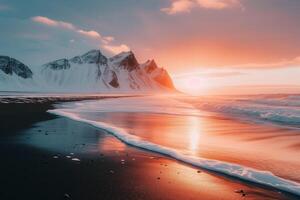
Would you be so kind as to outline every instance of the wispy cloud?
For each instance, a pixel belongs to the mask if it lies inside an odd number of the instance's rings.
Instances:
[[[82,35],[93,38],[97,39],[101,39],[102,38],[100,34],[97,32],[93,30],[87,31],[82,30],[78,30],[76,31]]]
[[[32,21],[38,23],[48,26],[53,27],[69,30],[70,30],[79,34],[85,37],[99,41],[101,44],[99,45],[106,50],[114,54],[121,53],[119,52],[125,51],[129,51],[130,49],[127,45],[123,44],[119,45],[112,44],[112,42],[116,39],[112,36],[103,36],[98,32],[94,30],[84,30],[78,27],[73,24],[68,22],[51,19],[47,17],[41,16],[36,16],[31,18]]]
[[[237,7],[243,8],[242,4],[241,4],[240,0],[170,0],[172,1],[170,6],[165,8],[162,8],[161,11],[166,13],[170,15],[173,15],[179,13],[183,13],[190,12],[192,8],[199,7],[201,8],[208,9],[220,10],[228,8]]]
[[[178,13],[190,12],[191,9],[195,6],[195,2],[192,0],[176,0],[175,2],[174,0],[170,6],[171,7],[163,8],[160,10],[170,15],[172,15]]]
[[[106,45],[102,46],[103,48],[115,54],[122,52],[125,52],[130,50],[130,49],[127,45],[123,44],[119,45]]]
[[[262,69],[277,68],[294,67],[300,67],[300,56],[297,56],[297,57],[290,59],[285,59],[277,62],[267,63],[252,63],[240,65],[230,66],[233,68],[254,69],[258,69],[258,68]]]
[[[0,11],[4,11],[9,10],[12,8],[9,6],[4,4],[0,4]]]
[[[179,79],[185,78],[193,76],[193,77],[197,77],[214,78],[220,78],[229,77],[245,75],[246,73],[247,72],[235,71],[230,71],[218,70],[217,69],[213,71],[203,71],[190,73],[186,73],[175,75],[174,78]]]
[[[40,16],[36,16],[31,18],[32,20],[32,21],[43,24],[49,26],[62,28],[67,29],[74,30],[76,29],[74,25],[70,23],[67,22],[54,20],[46,17]]]

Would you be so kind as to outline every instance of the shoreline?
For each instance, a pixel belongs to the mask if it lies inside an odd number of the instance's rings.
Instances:
[[[71,173],[74,181],[67,182],[77,188],[84,187],[84,195],[79,193],[74,190],[68,193],[74,199],[82,199],[88,195],[87,191],[94,193],[88,187],[96,187],[89,184],[87,186],[82,186],[82,179],[87,183],[90,181],[94,184],[99,184],[104,188],[100,195],[109,194],[105,199],[119,199],[123,194],[113,194],[122,192],[129,196],[134,191],[140,194],[148,194],[142,199],[155,199],[164,197],[163,199],[172,199],[188,197],[192,199],[198,199],[200,194],[206,199],[229,199],[242,197],[234,191],[241,188],[246,191],[247,195],[250,199],[259,199],[264,197],[264,199],[292,199],[295,197],[286,194],[260,187],[227,177],[213,172],[203,171],[175,160],[153,153],[128,146],[102,131],[96,130],[92,127],[69,120],[44,113],[43,109],[38,108],[30,112],[30,116],[26,119],[28,122],[27,126],[19,127],[6,127],[4,132],[11,131],[17,134],[3,134],[8,136],[1,139],[1,150],[5,149],[8,151],[0,151],[10,154],[10,148],[18,152],[20,148],[25,155],[25,159],[13,154],[4,156],[12,157],[8,159],[13,163],[19,163],[20,159],[30,166],[30,161],[46,163],[47,168],[52,168],[48,165],[54,165],[59,168],[54,170],[49,169],[41,169],[39,165],[36,170],[45,170],[49,174],[48,179],[55,179],[51,176],[58,170],[61,169],[76,170]],[[75,163],[65,158],[66,154],[50,148],[28,144],[28,141],[36,141],[37,144],[45,139],[49,144],[52,136],[59,133],[58,137],[65,135],[64,140],[70,140],[74,139],[74,133],[71,131],[76,131],[76,127],[80,131],[83,138],[87,137],[90,131],[102,139],[93,140],[90,144],[83,145],[88,146],[97,147],[90,152],[86,150],[80,151],[75,155],[80,156],[80,163]],[[36,154],[47,154],[42,158],[33,158],[32,154],[25,154],[28,149]],[[105,169],[105,173],[97,176],[97,180],[91,176],[100,172],[96,169],[101,167],[102,165]],[[82,173],[89,174],[91,180],[74,178]],[[5,119],[8,124],[15,122],[15,117]],[[89,166],[86,170],[74,169],[79,166]],[[122,171],[125,166],[125,171],[119,174],[117,178],[110,176],[117,174],[117,171]],[[107,178],[106,181],[110,183],[109,187],[104,186],[103,177]],[[25,117],[12,110],[14,116]],[[140,199],[139,194],[136,197],[128,196],[129,199]],[[172,191],[174,194],[165,194],[163,190]],[[132,182],[132,187],[127,187],[126,181]],[[14,171],[19,171],[22,166],[16,166],[17,170],[12,169],[8,169]],[[149,181],[144,179],[145,175],[153,178]],[[59,159],[55,160],[52,156],[60,154]],[[122,185],[127,189],[121,189],[116,185]],[[63,197],[63,194],[55,194],[57,197]],[[154,185],[158,183],[162,184],[158,188]],[[214,188],[220,188],[221,191],[216,192]],[[68,124],[69,130],[62,125]],[[116,168],[112,174],[110,168]],[[39,188],[46,193],[50,191]],[[130,180],[139,177],[138,181]],[[7,142],[14,144],[12,148]],[[40,105],[35,104],[31,106],[39,107]],[[17,144],[12,140],[17,138]],[[101,155],[103,152],[106,162]],[[1,113],[1,117],[8,115]],[[80,143],[81,137],[76,142]],[[127,160],[122,164],[122,159]],[[61,130],[55,130],[60,126]],[[65,175],[59,173],[60,177]],[[115,189],[113,193],[108,192]],[[2,171],[6,169],[2,166]],[[180,175],[185,173],[185,177]],[[36,176],[36,181],[40,181]],[[66,149],[68,145],[64,144]],[[174,196],[169,198],[168,195]],[[55,124],[51,124],[54,120]],[[26,104],[21,104],[26,107]]]

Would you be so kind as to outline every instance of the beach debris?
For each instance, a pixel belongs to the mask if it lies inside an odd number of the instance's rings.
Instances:
[[[121,159],[121,164],[124,165],[125,164],[125,160],[123,159]]]
[[[242,190],[235,190],[235,193],[238,193],[242,195],[243,197],[246,196],[246,192],[245,194],[244,190],[240,189]]]
[[[245,192],[241,189],[242,190],[235,190],[235,193],[243,193]]]
[[[71,196],[69,194],[65,193],[64,195],[64,199],[71,199]]]
[[[71,160],[73,161],[80,162],[80,159],[76,158],[72,158]]]

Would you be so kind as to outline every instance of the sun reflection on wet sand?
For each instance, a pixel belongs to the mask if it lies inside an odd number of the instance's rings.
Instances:
[[[186,116],[180,116],[164,114],[142,113],[100,113],[97,117],[98,120],[124,129],[129,133],[151,142],[157,144],[173,148],[186,154],[235,163],[262,170],[271,171],[279,176],[300,180],[299,171],[300,162],[297,158],[295,151],[290,152],[289,148],[285,147],[286,141],[281,138],[274,137],[277,135],[291,134],[290,131],[267,126],[234,121],[229,119],[214,116],[208,117]],[[259,137],[268,136],[269,143]],[[287,170],[285,163],[289,163],[289,170]],[[275,144],[282,147],[283,148],[274,148]],[[296,155],[288,157],[283,155]],[[288,172],[291,171],[296,173]]]

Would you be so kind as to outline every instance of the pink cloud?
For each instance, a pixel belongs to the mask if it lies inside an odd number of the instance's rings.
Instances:
[[[175,0],[177,1],[173,1],[170,7],[160,9],[162,10],[160,11],[162,11],[168,14],[172,15],[177,13],[190,12],[190,11],[195,4],[193,0]]]
[[[72,24],[67,22],[54,20],[46,17],[40,16],[36,16],[31,18],[32,20],[32,21],[43,24],[49,26],[57,27],[67,29],[74,30],[75,28],[76,27]]]
[[[208,9],[215,9],[220,10],[218,9],[223,9],[231,7],[239,6],[241,5],[240,0],[196,0],[196,1],[200,7]]]
[[[190,12],[192,8],[197,7],[198,7],[206,9],[212,9],[219,10],[228,8],[233,7],[241,7],[242,9],[242,5],[240,1],[241,0],[172,0],[170,7],[164,8],[163,8],[160,10],[170,15],[176,14],[179,13],[183,13]]]
[[[130,49],[127,45],[123,44],[119,45],[114,45],[110,44],[116,39],[112,36],[104,36],[102,37],[100,33],[94,30],[84,30],[77,27],[71,23],[63,21],[60,21],[41,16],[36,16],[31,18],[31,20],[37,23],[39,23],[47,26],[60,28],[70,30],[79,34],[86,37],[90,38],[99,42],[102,47],[103,48],[112,53],[115,54],[119,53],[123,51],[129,51]],[[74,40],[70,40],[70,42],[74,42]]]
[[[77,32],[83,35],[91,38],[100,39],[101,37],[101,35],[97,32],[93,30],[88,31],[80,30],[82,29],[78,30],[77,31]]]

